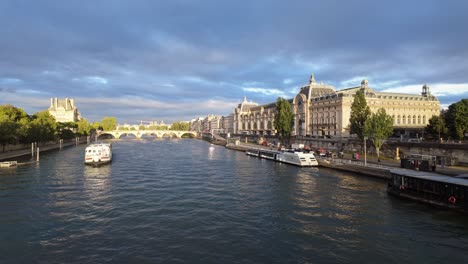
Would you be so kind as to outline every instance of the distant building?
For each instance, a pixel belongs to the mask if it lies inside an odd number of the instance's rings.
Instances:
[[[321,83],[317,83],[312,75],[308,84],[302,87],[297,95],[293,98],[288,100],[294,113],[294,119],[293,136],[314,137],[347,137],[351,135],[349,131],[351,108],[356,91],[363,91],[371,112],[375,112],[380,108],[384,108],[389,116],[393,116],[394,130],[399,135],[414,136],[423,131],[431,117],[440,115],[440,104],[437,98],[431,94],[428,85],[423,85],[421,94],[412,94],[379,92],[369,87],[367,80],[363,80],[359,86],[344,89],[337,91],[331,86]],[[243,102],[234,109],[233,122],[234,133],[238,134],[275,135],[274,120],[276,112],[275,103],[260,105],[253,102],[248,102],[244,96]]]
[[[231,114],[227,116],[223,116],[221,119],[221,127],[224,133],[232,133],[234,132],[233,125],[233,114]]]
[[[192,119],[190,122],[190,131],[195,131],[199,133],[203,131],[203,122],[204,118],[203,117],[199,117],[195,119]]]
[[[78,110],[74,104],[74,99],[65,98],[65,99],[52,98],[50,99],[51,103],[50,106],[48,110],[51,115],[54,116],[57,122],[76,122],[80,120],[81,118],[80,114]]]

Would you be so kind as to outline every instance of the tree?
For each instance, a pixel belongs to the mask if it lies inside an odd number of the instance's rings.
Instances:
[[[380,108],[377,112],[372,114],[367,120],[365,124],[364,134],[369,137],[369,138],[373,143],[377,151],[378,161],[380,161],[380,149],[383,144],[388,137],[393,133],[393,118],[386,114],[385,108]]]
[[[171,125],[171,129],[173,130],[186,131],[190,130],[190,124],[186,122],[178,121],[180,122],[175,122]]]
[[[116,130],[115,129],[117,125],[117,122],[115,117],[104,117],[102,121],[102,127],[104,131]]]
[[[93,122],[92,126],[91,124],[92,128],[92,129],[97,130],[102,130],[102,126],[101,123],[97,122]]]
[[[60,139],[65,139],[65,140],[74,138],[75,136],[74,130],[76,130],[78,126],[78,124],[74,122],[57,122],[57,134]]]
[[[364,140],[365,124],[371,113],[369,106],[367,104],[363,91],[359,90],[354,96],[354,100],[351,106],[350,127],[350,133],[357,135],[361,142]]]
[[[41,142],[55,140],[57,135],[57,126],[55,118],[49,114],[50,113],[46,110],[41,112],[36,113],[32,116],[32,120],[30,124],[29,135],[31,142],[38,141],[36,142]]]
[[[140,125],[139,128],[139,130],[146,130],[146,126],[142,125]]]
[[[448,130],[446,126],[444,118],[441,116],[432,116],[429,120],[427,125],[425,129],[426,134],[431,135],[434,137],[437,137],[437,139],[441,139],[441,135],[445,135],[448,131]]]
[[[86,136],[91,134],[91,131],[93,128],[89,122],[84,117],[77,122],[77,133],[80,135]]]
[[[5,105],[0,105],[0,143],[4,146],[9,143],[13,144],[24,140],[27,136],[27,132],[23,130],[27,128],[29,121],[29,117],[23,109],[15,107],[9,104]]]
[[[278,97],[276,104],[276,112],[274,120],[274,124],[275,128],[278,132],[281,140],[284,144],[284,140],[289,141],[291,135],[294,119],[294,114],[291,107],[290,103],[286,100],[284,98]]]
[[[455,138],[460,139],[460,140],[464,138],[465,133],[468,133],[468,99],[462,99],[462,100],[449,106],[448,110],[445,116],[446,120],[445,120],[448,128],[451,134]]]

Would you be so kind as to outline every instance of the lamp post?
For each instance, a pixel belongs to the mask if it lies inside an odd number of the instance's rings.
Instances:
[[[366,142],[368,138],[368,137],[365,136],[364,139],[364,165],[367,166],[367,153],[366,146]]]

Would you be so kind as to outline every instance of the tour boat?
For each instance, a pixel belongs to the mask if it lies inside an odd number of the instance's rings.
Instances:
[[[111,143],[95,143],[97,144],[92,144],[85,148],[85,164],[94,165],[99,165],[107,163],[110,163],[112,160],[112,147]]]
[[[287,163],[299,166],[318,166],[318,163],[313,153],[300,150],[285,150],[280,153],[276,158],[279,162]]]
[[[318,166],[318,163],[313,153],[305,151],[299,150],[284,150],[280,151],[261,149],[249,149],[245,151],[247,155],[252,156],[268,159],[299,166]]]

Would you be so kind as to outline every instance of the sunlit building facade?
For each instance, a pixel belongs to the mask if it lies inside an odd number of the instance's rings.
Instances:
[[[48,110],[50,114],[51,115],[55,118],[57,122],[76,122],[80,120],[81,118],[80,114],[74,103],[74,99],[66,98],[65,99],[51,98],[50,101],[51,102],[50,106]]]
[[[384,108],[388,115],[392,116],[394,121],[394,130],[401,134],[407,134],[413,131],[422,131],[432,116],[440,114],[440,104],[437,98],[430,93],[429,86],[423,85],[421,94],[412,94],[379,92],[370,87],[367,80],[363,80],[359,86],[344,89],[337,91],[332,86],[316,82],[313,74],[307,85],[303,86],[294,98],[289,100],[294,113],[294,119],[293,136],[314,137],[347,137],[351,135],[349,130],[350,122],[351,108],[356,92],[360,90],[364,92],[366,100],[371,112],[375,112],[380,108]],[[275,103],[261,105],[251,102],[247,102],[245,98],[243,102],[234,110],[234,133],[263,135],[275,133],[274,125]]]

